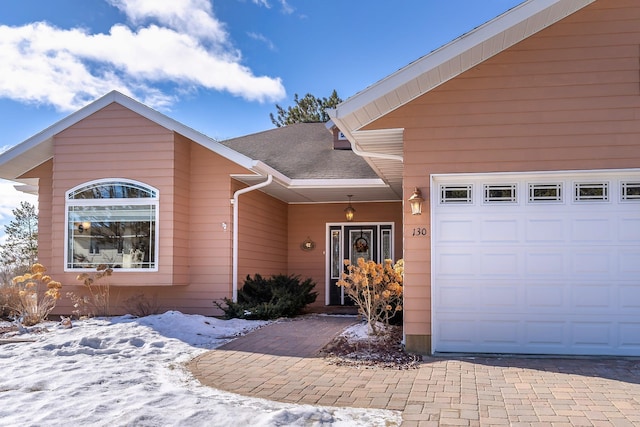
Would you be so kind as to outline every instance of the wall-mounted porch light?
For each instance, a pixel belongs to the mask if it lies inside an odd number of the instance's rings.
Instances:
[[[410,205],[412,215],[421,215],[422,209],[422,205],[424,200],[420,191],[417,187],[416,187],[413,193],[409,198],[408,201]]]
[[[354,217],[355,209],[352,207],[351,202],[352,195],[348,195],[349,200],[349,204],[347,208],[344,209],[345,215],[347,221],[352,221]]]

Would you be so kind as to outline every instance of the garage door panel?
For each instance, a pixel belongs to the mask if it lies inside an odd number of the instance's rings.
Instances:
[[[618,305],[613,302],[618,300],[611,294],[615,291],[610,285],[604,284],[588,284],[578,283],[571,287],[572,291],[571,306],[577,314],[583,311],[593,314],[603,312],[607,313],[616,309]]]
[[[571,335],[571,343],[572,347],[579,348],[583,347],[592,348],[600,348],[605,351],[610,346],[613,341],[614,333],[614,326],[613,322],[603,321],[598,322],[594,321],[592,322],[577,322],[572,324]]]
[[[519,242],[521,240],[520,235],[521,221],[511,218],[496,218],[494,219],[481,221],[480,225],[481,231],[481,241],[489,243],[492,242],[515,243]]]
[[[453,309],[458,310],[462,309],[469,310],[475,306],[476,294],[473,287],[465,286],[446,286],[441,289],[436,297],[438,304],[444,311]]]
[[[565,252],[554,251],[551,247],[548,251],[532,251],[525,254],[525,272],[528,277],[539,276],[551,276],[553,277],[564,274],[566,270],[566,265]]]
[[[623,311],[624,309],[633,310],[634,315],[640,312],[634,310],[640,310],[640,283],[636,282],[636,283],[623,284],[619,286],[620,303],[620,307]]]
[[[542,313],[555,312],[564,307],[567,308],[568,300],[568,287],[560,283],[537,283],[524,286],[525,302],[521,312],[538,313]]]
[[[623,217],[619,220],[618,227],[618,239],[624,242],[640,243],[640,218]],[[640,209],[640,206],[637,207]]]
[[[452,276],[455,277],[467,275],[474,275],[477,270],[474,266],[474,258],[478,257],[473,253],[468,252],[466,253],[443,253],[438,256],[435,262],[437,263],[438,269],[438,276],[443,277],[448,277]]]
[[[571,241],[576,242],[605,243],[610,242],[614,240],[615,234],[613,233],[612,220],[607,218],[575,218],[571,224]]]
[[[592,278],[595,275],[608,277],[612,277],[616,274],[615,265],[613,258],[617,249],[612,247],[606,250],[581,252],[579,248],[573,248],[577,252],[571,253],[571,275],[576,276],[585,275]]]
[[[640,251],[627,250],[629,251],[620,251],[617,258],[618,259],[619,271],[625,276],[634,276],[638,277],[640,273]]]
[[[519,255],[516,253],[484,253],[480,255],[480,269],[482,277],[493,276],[517,276],[521,273],[521,268],[519,268]]]
[[[473,196],[463,203],[443,204],[438,197],[441,189],[432,190],[432,330],[434,351],[554,354],[640,355],[640,199],[624,199],[621,194],[624,182],[640,182],[640,171],[627,172],[567,173],[556,174],[451,176],[456,186],[472,188]],[[516,201],[493,203],[482,194],[488,181],[493,185],[516,186],[518,193]],[[578,200],[575,183],[601,183],[610,190],[602,200]],[[528,198],[531,182],[543,185],[542,200]],[[547,198],[546,188],[562,188],[563,197],[559,199]],[[434,177],[433,186],[448,185],[449,176]]]
[[[555,348],[558,349],[565,347],[566,337],[568,332],[567,323],[564,321],[525,321],[525,345],[540,347],[545,347],[549,349]]]
[[[553,219],[538,217],[532,217],[527,219],[526,220],[526,242],[531,243],[545,243],[564,242],[566,239],[565,235],[567,227],[564,219]]]
[[[630,351],[636,350],[640,350],[640,324],[636,322],[621,322],[619,328],[619,339],[620,347],[627,349]],[[633,354],[639,354],[637,353],[630,353]]]
[[[438,238],[440,243],[444,243],[451,242],[456,243],[469,242],[473,242],[476,240],[475,233],[476,228],[474,224],[474,220],[470,218],[454,218],[444,219],[438,223]]]

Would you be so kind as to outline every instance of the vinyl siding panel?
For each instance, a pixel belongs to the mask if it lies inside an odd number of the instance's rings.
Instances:
[[[287,204],[267,195],[258,190],[239,195],[238,251],[239,255],[238,273],[239,287],[241,287],[247,275],[253,276],[257,273],[265,277],[280,274],[287,274],[288,269],[287,256]],[[245,188],[240,182],[235,182],[234,190]]]
[[[640,4],[630,0],[610,0],[597,2],[507,50],[373,123],[368,129],[405,127],[404,177],[405,200],[414,186],[421,188],[426,201],[422,216],[414,217],[405,213],[405,299],[405,333],[410,336],[430,335],[431,322],[430,303],[430,240],[414,238],[407,232],[414,226],[429,226],[430,174],[455,173],[640,168],[640,26]]]
[[[190,210],[188,233],[190,281],[190,285],[184,289],[182,298],[189,299],[184,305],[199,313],[210,314],[218,313],[213,305],[213,301],[231,297],[232,285],[232,226],[233,212],[230,200],[233,195],[231,173],[247,173],[244,169],[197,144],[192,142],[190,156],[189,196]],[[222,224],[227,224],[226,230]]]

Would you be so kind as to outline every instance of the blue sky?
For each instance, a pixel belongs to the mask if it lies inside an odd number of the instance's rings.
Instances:
[[[275,103],[285,107],[292,105],[294,94],[327,97],[334,88],[342,99],[346,99],[413,61],[519,4],[522,0],[223,0],[20,0],[3,2],[0,25],[0,152],[30,137],[111,90],[116,89],[213,138],[226,139],[273,128],[268,113],[275,113]],[[0,225],[21,198],[0,185]]]

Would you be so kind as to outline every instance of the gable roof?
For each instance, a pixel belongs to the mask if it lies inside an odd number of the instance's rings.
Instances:
[[[501,15],[428,54],[351,97],[329,112],[331,119],[345,135],[356,149],[366,152],[383,152],[399,156],[403,153],[402,138],[393,138],[381,143],[370,135],[382,135],[395,130],[365,131],[361,130],[367,125],[439,86],[492,57],[583,8],[598,0],[528,0]],[[399,160],[372,157],[367,160],[391,186],[397,186],[402,181],[402,168],[398,166]]]
[[[174,120],[155,110],[116,91],[112,91],[19,144],[0,154],[0,178],[21,182],[20,178],[23,174],[53,157],[53,137],[59,133],[102,109],[112,103],[117,103],[146,118],[166,128],[182,135],[198,143],[248,169],[256,166],[252,159],[219,144],[214,140]]]
[[[315,202],[346,201],[346,194],[357,194],[357,200],[397,200],[398,198],[378,176],[360,159],[352,153],[350,160],[348,154],[334,156],[337,166],[320,158],[309,157],[315,152],[310,140],[302,139],[306,152],[300,152],[297,158],[292,155],[296,152],[291,150],[284,162],[261,151],[259,146],[251,148],[252,143],[264,139],[279,139],[278,135],[292,133],[282,141],[296,140],[295,136],[300,133],[296,129],[267,131],[261,136],[250,136],[235,139],[238,150],[229,143],[223,144],[155,110],[116,91],[113,91],[95,101],[21,143],[0,154],[0,178],[26,184],[23,189],[30,192],[37,192],[37,180],[22,178],[25,173],[53,158],[53,140],[56,135],[112,103],[117,103],[167,129],[178,133],[241,166],[247,169],[247,174],[235,176],[235,178],[250,185],[264,181],[266,176],[270,175],[274,177],[274,183],[262,190],[286,202]],[[357,165],[353,174],[340,172],[339,168],[343,168],[348,164]],[[304,157],[307,164],[295,166],[289,171],[286,167],[288,162],[300,161]],[[309,170],[315,165],[315,176],[301,174],[302,165]],[[322,167],[327,167],[333,176],[322,176]],[[286,152],[281,142],[273,145],[282,153]],[[320,124],[325,132],[331,137],[324,124]],[[273,165],[265,163],[273,161]]]

